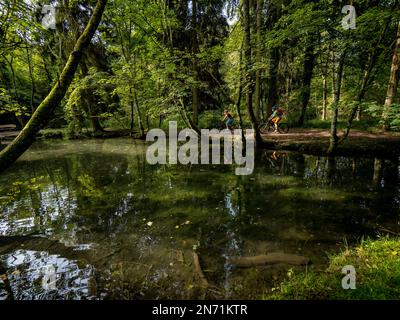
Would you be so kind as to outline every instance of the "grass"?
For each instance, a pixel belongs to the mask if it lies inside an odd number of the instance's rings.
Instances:
[[[39,132],[38,137],[44,139],[65,139],[67,136],[67,130],[62,128],[58,129],[43,129]]]
[[[377,240],[365,240],[359,245],[351,249],[347,248],[339,254],[330,256],[330,260],[329,267],[324,271],[312,271],[294,274],[291,272],[288,273],[288,279],[283,282],[280,287],[273,289],[263,297],[264,299],[287,300],[303,300],[316,299],[339,300],[361,300],[366,299],[375,300],[400,299],[400,238],[391,238],[385,237]],[[342,280],[345,275],[341,272],[343,267],[347,265],[351,265],[355,267],[356,273],[356,289],[350,289],[346,290],[342,288]]]

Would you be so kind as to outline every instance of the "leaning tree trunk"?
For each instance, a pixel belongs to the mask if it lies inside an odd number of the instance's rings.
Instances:
[[[385,35],[391,19],[388,19],[383,30],[382,31],[375,45],[372,53],[369,57],[364,74],[361,86],[357,95],[356,105],[352,109],[349,117],[347,122],[347,126],[345,131],[341,139],[340,138],[340,143],[344,141],[348,136],[350,132],[353,121],[356,116],[359,117],[361,113],[360,112],[360,105],[364,98],[368,85],[370,82],[371,74],[381,52],[382,52],[381,45]]]
[[[398,23],[397,38],[395,43],[395,47],[392,60],[391,72],[390,74],[389,83],[386,96],[382,118],[384,123],[383,128],[387,132],[390,128],[389,117],[390,109],[394,101],[397,92],[397,88],[399,80],[400,62],[400,20]]]
[[[18,159],[34,142],[36,134],[45,126],[52,116],[56,107],[61,102],[73,79],[78,66],[84,52],[90,43],[93,36],[101,20],[104,10],[106,6],[107,0],[97,0],[93,13],[85,29],[77,41],[73,50],[70,55],[68,60],[57,82],[47,96],[38,107],[29,121],[20,133],[17,138],[0,153],[0,172],[2,172]]]

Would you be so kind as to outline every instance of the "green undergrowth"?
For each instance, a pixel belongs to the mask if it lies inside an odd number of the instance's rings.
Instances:
[[[343,299],[348,300],[352,299],[359,300],[364,299],[383,300],[400,298],[400,238],[392,238],[384,237],[376,240],[364,240],[357,246],[351,249],[347,248],[340,253],[330,256],[329,267],[323,271],[312,271],[297,273],[288,273],[288,277],[278,288],[274,288],[263,297],[263,299],[291,300],[326,299],[332,300]],[[342,289],[342,279],[346,276],[342,272],[342,268],[349,265],[354,266],[356,273],[356,289]]]

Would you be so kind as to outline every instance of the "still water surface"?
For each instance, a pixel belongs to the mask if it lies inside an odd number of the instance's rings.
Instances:
[[[263,293],[278,285],[285,277],[290,266],[281,265],[242,269],[233,268],[227,261],[228,256],[250,256],[274,252],[293,253],[309,257],[313,264],[307,268],[322,269],[326,267],[328,254],[340,251],[346,242],[351,244],[367,236],[375,237],[386,232],[399,232],[400,195],[399,168],[397,161],[340,157],[334,159],[291,153],[265,151],[257,156],[254,173],[249,176],[235,176],[235,167],[227,165],[214,166],[148,165],[145,158],[146,143],[121,138],[104,140],[37,142],[12,168],[0,176],[0,284],[0,299],[11,296],[15,299],[116,299],[181,298],[261,298]],[[193,261],[193,252],[197,252],[204,275],[211,287],[204,289]],[[49,279],[45,271],[48,266],[53,266],[55,283],[46,289],[43,279]],[[304,271],[304,266],[295,270]]]

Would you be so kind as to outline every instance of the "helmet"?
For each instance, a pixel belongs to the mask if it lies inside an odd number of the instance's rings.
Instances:
[[[278,108],[275,104],[272,108],[273,111],[277,110]]]

